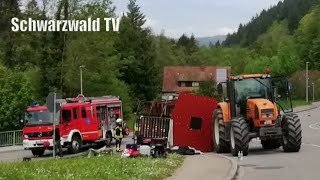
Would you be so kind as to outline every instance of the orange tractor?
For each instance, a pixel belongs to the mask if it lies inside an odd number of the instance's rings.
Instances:
[[[213,114],[213,134],[214,148],[217,153],[225,153],[230,152],[236,157],[240,151],[244,156],[248,155],[249,149],[249,142],[254,138],[259,138],[264,149],[276,149],[282,146],[285,152],[299,152],[302,138],[302,131],[299,117],[293,113],[292,104],[290,94],[290,87],[286,78],[274,78],[270,76],[268,68],[265,74],[252,74],[248,75],[232,76],[228,78],[227,82],[219,83],[217,87],[218,92],[222,97],[223,101],[219,103],[217,108]]]

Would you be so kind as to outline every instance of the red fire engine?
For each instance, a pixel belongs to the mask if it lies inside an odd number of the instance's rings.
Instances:
[[[69,98],[64,100],[60,107],[60,118],[59,127],[62,147],[68,148],[69,153],[76,153],[80,151],[82,145],[95,143],[96,144],[104,144],[106,140],[112,141],[113,133],[117,118],[123,119],[122,108],[122,103],[119,97],[112,96],[108,96],[88,98],[78,96],[77,98]],[[26,150],[31,150],[33,155],[42,156],[46,149],[53,150],[53,122],[52,113],[49,112],[46,106],[36,106],[38,105],[27,108],[25,119],[25,125],[23,129],[23,145]]]

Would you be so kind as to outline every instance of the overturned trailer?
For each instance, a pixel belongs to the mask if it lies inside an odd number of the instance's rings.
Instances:
[[[218,101],[209,97],[201,96],[189,93],[180,93],[177,99],[151,102],[145,103],[145,107],[143,113],[136,118],[135,127],[135,138],[139,144],[154,138],[166,138],[168,146],[191,146],[204,152],[208,152],[213,151],[213,143],[212,139],[213,129],[212,119],[213,111],[217,108]]]

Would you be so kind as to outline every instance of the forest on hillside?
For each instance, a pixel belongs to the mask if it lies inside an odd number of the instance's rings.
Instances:
[[[146,18],[135,0],[128,0],[127,12],[123,14],[119,32],[11,32],[11,17],[41,19],[76,19],[116,17],[115,8],[111,0],[40,0],[27,0],[27,5],[22,8],[20,0],[11,0],[0,3],[0,127],[0,131],[20,128],[19,120],[22,116],[25,108],[35,101],[43,103],[49,92],[59,92],[65,97],[74,97],[80,93],[79,66],[83,65],[87,66],[83,70],[84,96],[116,95],[121,97],[124,103],[124,113],[126,119],[132,119],[138,100],[151,100],[161,96],[162,70],[164,66],[181,65],[199,66],[204,65],[209,66],[213,65],[232,66],[232,74],[264,72],[265,67],[270,67],[272,74],[291,77],[294,87],[304,87],[303,75],[304,65],[308,60],[312,70],[310,80],[316,84],[317,94],[316,98],[320,98],[320,74],[316,71],[320,70],[320,9],[318,0],[286,0],[254,17],[247,25],[240,24],[238,32],[228,35],[226,42],[214,44],[209,47],[199,46],[194,36],[189,37],[183,34],[178,40],[167,37],[164,33],[157,35],[153,34],[151,29],[144,26]],[[294,98],[304,98],[303,88],[293,88]]]

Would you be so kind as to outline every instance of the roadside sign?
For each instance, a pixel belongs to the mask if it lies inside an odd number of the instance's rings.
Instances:
[[[56,103],[56,99],[60,99],[63,97],[60,94],[51,92],[51,94],[50,92],[46,99],[46,105],[49,111],[49,112],[53,113],[55,109],[55,113],[59,111],[60,109],[60,104],[58,103]],[[54,109],[54,105],[55,103],[56,107]]]
[[[55,159],[56,149],[56,141],[55,137],[56,129],[56,122],[58,121],[58,125],[60,120],[58,120],[59,118],[60,117],[58,113],[58,115],[55,114],[60,111],[60,103],[59,103],[55,100],[63,98],[62,97],[60,94],[51,92],[47,97],[46,100],[46,105],[49,111],[50,112],[54,115],[52,116],[53,120],[53,156]]]

